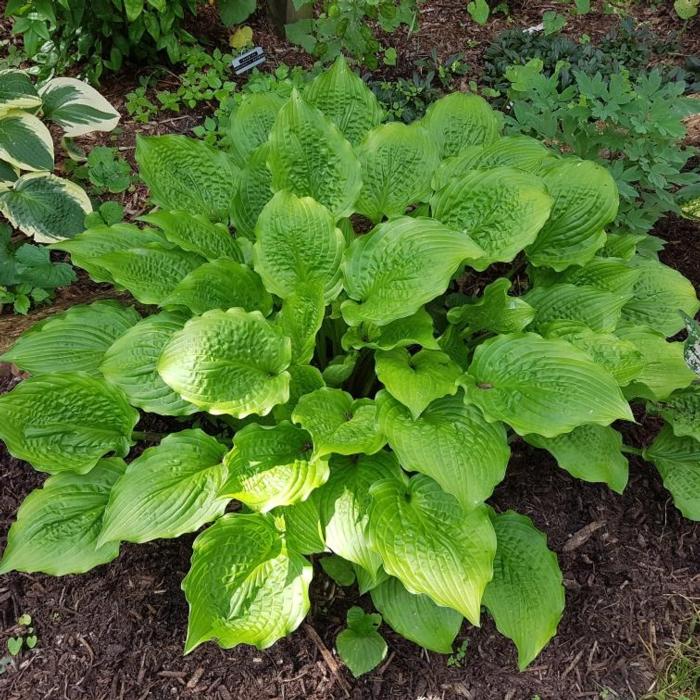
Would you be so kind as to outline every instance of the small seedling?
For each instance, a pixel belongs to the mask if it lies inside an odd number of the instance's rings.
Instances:
[[[447,661],[447,666],[452,668],[453,667],[461,667],[463,662],[466,657],[467,650],[468,646],[468,640],[464,639],[457,650],[454,654],[450,655]]]

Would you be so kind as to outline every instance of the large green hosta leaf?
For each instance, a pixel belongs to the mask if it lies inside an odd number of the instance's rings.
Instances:
[[[332,453],[347,455],[362,453],[371,454],[380,450],[386,442],[377,425],[377,407],[374,401],[367,399],[354,399],[350,394],[339,389],[322,388],[300,397],[291,419],[310,433],[313,439],[314,452],[318,455],[326,455]]]
[[[279,111],[285,102],[284,98],[273,92],[251,93],[244,95],[243,99],[231,116],[228,137],[230,151],[237,165],[242,168],[247,164],[253,152],[267,141],[270,131]]]
[[[153,202],[164,209],[178,209],[199,213],[212,220],[225,219],[228,215],[239,180],[239,171],[225,152],[217,150],[198,140],[180,135],[149,136],[138,136],[135,155],[141,177],[149,188]]]
[[[604,482],[615,492],[622,493],[628,481],[628,461],[621,452],[622,437],[618,431],[609,426],[591,425],[582,425],[571,432],[549,439],[538,435],[525,435],[525,441],[534,446],[549,451],[557,461],[558,465],[573,476],[588,482]]]
[[[504,476],[510,455],[505,429],[500,424],[488,423],[477,407],[465,405],[462,395],[435,400],[417,419],[412,417],[409,410],[384,391],[377,396],[379,425],[402,465],[409,471],[418,471],[431,477],[448,493],[454,495],[464,508],[472,508],[487,499]]]
[[[483,602],[493,617],[499,631],[514,642],[518,650],[518,666],[521,671],[535,658],[554,635],[564,610],[565,600],[562,576],[555,554],[548,549],[545,535],[535,528],[530,519],[512,511],[494,515],[492,519],[497,539],[496,556],[493,565],[493,578],[486,587]]]
[[[307,432],[287,422],[283,422],[273,426],[250,424],[235,434],[233,450],[226,457],[225,464],[228,471],[226,482],[221,489],[221,495],[241,501],[251,509],[266,512],[279,506],[287,506],[306,500],[314,489],[318,488],[328,479],[329,471],[327,460],[313,456],[311,438]]]
[[[284,519],[285,536],[290,548],[302,554],[314,554],[326,551],[325,538],[321,520],[318,490],[316,490],[304,501],[275,509],[272,513],[275,516],[280,516]]]
[[[142,543],[161,538],[175,538],[185,533],[192,532],[223,514],[228,500],[219,496],[219,491],[226,478],[226,469],[222,462],[227,448],[198,428],[169,434],[158,446],[146,449],[137,459],[130,463],[126,471],[114,485],[104,516],[104,522],[98,544],[123,541]]]
[[[694,288],[690,281],[676,270],[655,260],[635,259],[632,264],[640,274],[634,287],[632,298],[626,304],[622,312],[623,319],[634,325],[645,325],[668,337],[675,335],[684,327],[682,312],[694,317],[700,307]]]
[[[484,251],[484,255],[471,264],[478,270],[484,270],[494,262],[509,262],[523,249],[534,241],[550,215],[552,200],[539,177],[510,168],[502,167],[487,171],[470,171],[460,179],[452,181],[434,195],[431,201],[431,211],[433,216],[453,229],[460,230],[469,235]]]
[[[674,503],[684,516],[692,520],[700,521],[700,441],[688,436],[682,437],[674,435],[671,426],[665,425],[651,446],[644,450],[644,458],[654,463],[662,477],[664,485],[672,494]]]
[[[632,296],[634,292],[635,284],[640,277],[641,271],[630,266],[627,261],[615,258],[595,257],[583,266],[572,266],[559,274],[547,268],[530,268],[528,274],[537,286],[546,286],[556,283],[564,283],[578,286],[591,287],[602,291]]]
[[[350,214],[361,187],[360,166],[350,144],[343,136],[335,125],[318,110],[305,102],[295,89],[289,100],[280,111],[269,136],[268,166],[272,175],[272,187],[274,191],[286,189],[300,197],[311,196],[329,209],[336,220]]]
[[[398,347],[407,347],[411,345],[418,345],[428,349],[439,349],[438,343],[434,336],[433,319],[425,309],[421,308],[411,316],[395,320],[383,326],[379,326],[370,322],[364,322],[357,326],[348,328],[341,340],[344,350],[367,348],[390,351]]]
[[[425,200],[430,192],[431,177],[439,162],[438,154],[428,132],[419,124],[406,125],[402,123],[393,122],[376,127],[370,132],[357,150],[362,170],[362,188],[355,206],[356,210],[376,223],[384,217],[391,218],[404,214],[408,206]]]
[[[330,70],[322,71],[305,89],[303,95],[306,101],[320,110],[333,122],[353,146],[359,144],[367,132],[382,121],[382,111],[376,97],[363,80],[350,69],[342,53],[336,60]]]
[[[181,330],[187,318],[185,314],[173,312],[162,312],[144,319],[131,328],[114,343],[106,352],[100,369],[107,381],[119,387],[127,396],[131,404],[147,412],[177,416],[188,415],[197,411],[197,407],[184,400],[163,381],[158,373],[156,366],[162,350],[175,332]]]
[[[400,635],[424,648],[440,653],[449,654],[453,651],[452,645],[461,627],[463,620],[462,615],[452,609],[437,605],[427,596],[423,594],[415,595],[408,592],[399,579],[391,577],[370,591],[373,604],[382,615],[385,622]]]
[[[370,488],[372,500],[369,517],[369,535],[371,544],[381,557],[387,572],[400,579],[409,592],[428,595],[436,604],[452,608],[462,614],[474,625],[479,625],[481,599],[486,585],[492,576],[492,565],[496,549],[496,537],[485,505],[466,512],[453,496],[441,490],[437,483],[420,473],[404,483],[396,479],[379,481]]]
[[[276,530],[272,517],[260,514],[227,514],[198,536],[194,543],[191,568],[182,584],[190,609],[185,654],[190,652],[206,640],[214,640],[225,649],[242,643],[254,645],[259,649],[267,648],[299,626],[309,610],[308,588],[312,577],[312,568],[305,558],[289,549],[281,533]]]
[[[289,338],[285,337],[257,311],[248,313],[237,307],[226,311],[212,310],[187,322],[182,330],[175,333],[164,348],[157,365],[158,372],[167,385],[187,401],[214,414],[228,414],[241,418],[254,413],[265,415],[276,405],[288,401],[290,374],[285,371],[291,362],[291,344]]]
[[[463,261],[480,257],[483,250],[466,235],[450,229],[434,219],[424,218],[402,217],[378,225],[372,232],[356,239],[347,249],[343,263],[344,283],[349,298],[341,306],[343,317],[349,325],[356,326],[365,321],[383,326],[397,319],[413,315],[424,304],[443,293],[448,285],[451,277]]]
[[[102,525],[104,512],[114,483],[124,473],[125,465],[120,458],[101,459],[86,475],[68,473],[58,474],[47,479],[42,488],[34,490],[25,498],[9,531],[7,545],[0,563],[0,575],[13,570],[29,573],[44,573],[55,576],[82,573],[116,558],[119,550],[119,542],[109,542],[98,546],[97,541]]]
[[[290,381],[289,398],[287,402],[274,407],[272,414],[276,421],[291,420],[292,414],[300,397],[316,390],[324,387],[325,383],[322,374],[316,367],[306,364],[296,364],[292,363],[288,369],[290,376]]]
[[[679,437],[689,436],[700,441],[700,384],[694,384],[686,388],[676,391],[663,402],[653,409],[671,425],[675,435]]]
[[[140,320],[140,315],[131,307],[126,307],[115,301],[98,301],[92,304],[75,306],[64,312],[50,317],[34,325],[20,337],[11,349],[0,356],[0,362],[10,362],[33,375],[79,371],[99,375],[99,369],[106,350],[131,327]]]
[[[91,470],[100,458],[112,452],[122,457],[128,454],[132,429],[138,421],[138,412],[131,408],[120,390],[100,380],[81,373],[67,373],[28,379],[22,382],[10,392],[0,397],[0,436],[13,456],[27,461],[38,470],[51,473],[69,471],[83,474]]]
[[[502,126],[502,115],[492,109],[484,99],[476,95],[457,92],[442,98],[430,105],[422,122],[427,127],[439,150],[440,158],[457,155],[464,146],[479,146],[489,144],[497,139]]]
[[[371,547],[367,530],[371,500],[369,492],[371,485],[380,480],[393,479],[401,483],[402,473],[394,455],[385,451],[370,456],[361,455],[354,459],[334,457],[331,462],[330,476],[326,484],[317,491],[322,527],[324,528],[326,545],[331,551],[361,567],[366,572],[373,583],[378,581],[382,560],[375,550]]]
[[[549,219],[538,235],[536,241],[526,250],[529,261],[536,266],[549,266],[560,272],[571,265],[582,265],[589,261],[605,242],[604,228],[616,218],[619,200],[617,188],[612,177],[605,168],[592,162],[570,158],[559,161],[546,169],[543,178],[548,191],[555,201]]]
[[[54,153],[53,140],[48,129],[40,119],[33,114],[20,110],[11,110],[3,114],[0,118],[0,159],[22,170],[39,171],[52,171],[54,167]]]
[[[253,239],[256,222],[264,207],[271,199],[273,195],[271,187],[271,174],[266,164],[270,146],[266,143],[256,149],[251,156],[246,166],[241,173],[241,181],[234,198],[231,211],[231,217],[239,234]]]
[[[534,333],[502,335],[488,340],[477,347],[468,373],[463,376],[466,392],[465,400],[480,407],[489,420],[506,422],[520,435],[534,433],[547,437],[554,437],[587,423],[607,425],[618,419],[633,420],[632,413],[613,377],[590,359],[588,355],[566,342],[558,339],[544,339]]]
[[[340,266],[345,246],[345,240],[341,231],[335,227],[333,217],[326,207],[309,197],[299,198],[287,191],[279,191],[261,212],[256,228],[256,242],[254,248],[254,266],[269,291],[284,299],[295,292],[300,285],[316,283],[322,286],[326,301],[330,301],[338,295],[341,287]]]
[[[310,362],[314,353],[316,336],[322,325],[325,309],[323,289],[317,282],[310,284],[300,284],[295,291],[284,299],[281,309],[276,319],[277,324],[284,335],[290,338],[292,349],[292,361],[301,364]]]

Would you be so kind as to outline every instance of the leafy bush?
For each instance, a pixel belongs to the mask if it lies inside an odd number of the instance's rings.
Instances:
[[[684,326],[679,310],[692,315],[700,308],[693,286],[678,272],[635,251],[637,238],[604,232],[617,215],[618,193],[608,170],[592,162],[560,156],[532,138],[501,136],[502,117],[476,95],[454,93],[433,104],[420,122],[379,124],[383,115],[372,92],[341,61],[285,100],[274,94],[250,94],[234,115],[228,152],[182,136],[143,137],[137,144],[137,162],[157,209],[141,218],[146,225],[97,226],[56,245],[96,281],[114,283],[153,309],[145,316],[116,301],[77,306],[29,330],[3,358],[33,375],[0,399],[0,436],[11,453],[52,476],[21,505],[0,565],[0,571],[79,573],[116,558],[121,541],[144,542],[204,529],[194,541],[191,569],[182,583],[190,608],[186,653],[210,639],[227,648],[243,643],[265,648],[298,627],[307,614],[315,554],[334,577],[368,592],[387,626],[426,648],[449,654],[464,618],[478,625],[482,603],[517,648],[519,668],[527,667],[555,632],[564,607],[564,589],[556,557],[528,516],[497,512],[485,503],[505,475],[514,439],[547,451],[573,476],[623,491],[628,477],[627,447],[612,422],[634,420],[629,402],[651,402],[668,423],[644,455],[655,463],[678,508],[689,518],[700,519],[698,386],[683,357],[683,343],[667,341]],[[378,618],[354,612],[337,646],[355,673],[365,671],[385,655]],[[133,443],[160,439],[135,427],[144,412],[175,417],[174,430],[126,464]],[[502,271],[517,258],[517,269],[527,260],[529,287],[517,296]],[[364,236],[354,232],[360,215],[377,225]]]
[[[96,131],[112,131],[118,122],[119,114],[99,93],[85,83],[73,78],[55,78],[45,83],[38,91],[26,73],[18,70],[8,70],[0,74],[0,211],[12,225],[40,242],[51,242],[72,236],[82,231],[85,215],[93,209],[85,190],[72,182],[54,175],[54,146],[51,134],[40,117],[52,122],[62,129],[65,140]]]

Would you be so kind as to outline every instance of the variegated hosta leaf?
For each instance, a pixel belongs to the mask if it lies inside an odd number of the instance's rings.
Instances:
[[[499,631],[514,642],[518,650],[518,666],[520,670],[525,669],[555,634],[565,606],[565,597],[561,574],[556,555],[548,549],[545,535],[534,527],[530,519],[513,511],[500,514],[493,514],[492,520],[497,539],[497,548],[493,568],[493,578],[486,587],[483,602],[494,619]]]
[[[0,437],[11,454],[30,463],[37,470],[52,473],[69,471],[83,474],[90,471],[102,457],[113,452],[121,458],[128,453],[131,442],[131,433],[139,418],[138,412],[129,406],[123,393],[117,388],[84,373],[67,373],[27,379],[20,383],[10,392],[0,397]]]
[[[55,475],[46,480],[42,488],[34,490],[27,496],[17,512],[17,519],[9,529],[7,546],[0,562],[0,575],[14,570],[28,573],[43,573],[55,576],[83,573],[118,556],[119,542],[111,542],[99,545],[97,541],[102,526],[103,516],[113,485],[124,472],[125,464],[120,458],[101,459],[87,474],[64,473]]]
[[[698,376],[700,376],[700,324],[692,318],[685,314],[682,314],[687,332],[687,337],[684,343],[684,358],[688,367]]]
[[[464,260],[481,257],[483,250],[466,235],[450,229],[434,219],[426,218],[401,217],[378,225],[373,231],[356,239],[347,249],[343,263],[344,285],[349,297],[340,307],[347,325],[356,326],[363,322],[384,326],[392,321],[415,314],[419,308],[445,291],[453,274]]]
[[[230,151],[237,165],[242,168],[247,165],[252,154],[263,144],[267,141],[271,129],[279,111],[285,103],[284,98],[273,92],[253,93],[245,94],[241,102],[231,116],[228,135],[228,142],[230,146]]]
[[[308,590],[312,575],[312,567],[306,559],[289,548],[282,534],[276,530],[272,517],[257,513],[247,515],[229,514],[220,518],[194,540],[191,568],[182,584],[190,609],[185,653],[189,653],[206,640],[215,640],[222,648],[230,648],[242,643],[253,645],[264,650],[297,628],[302,622],[310,607]]]
[[[504,478],[510,455],[505,429],[501,424],[487,422],[477,407],[465,405],[462,395],[435,400],[418,418],[412,418],[409,410],[385,392],[380,392],[377,397],[379,426],[405,470],[422,472],[435,480],[443,490],[455,496],[465,509],[470,509],[486,500],[492,493],[496,485]]]
[[[591,425],[582,425],[571,432],[549,439],[538,435],[526,435],[524,440],[535,447],[547,450],[556,460],[559,466],[573,476],[588,482],[604,482],[615,492],[622,493],[628,481],[628,461],[621,452],[622,438],[619,432],[609,426]]]
[[[654,412],[659,414],[663,418],[672,426],[673,432],[676,436],[681,437],[689,436],[700,441],[700,385],[694,384],[686,388],[676,391],[659,405],[653,408]]]
[[[645,326],[622,324],[616,331],[616,335],[622,339],[632,343],[642,355],[645,365],[634,381],[625,388],[625,395],[629,398],[644,398],[654,400],[663,400],[669,397],[675,390],[684,388],[690,385],[696,377],[692,370],[686,365],[683,354],[683,344],[679,342],[668,342],[663,335]]]
[[[407,347],[411,345],[418,345],[428,349],[439,349],[438,343],[434,336],[433,320],[429,313],[423,308],[419,308],[417,312],[411,316],[398,319],[382,326],[369,322],[363,322],[356,326],[348,328],[341,340],[344,350],[368,348],[387,351],[399,347]]]
[[[644,458],[654,464],[661,475],[665,488],[669,490],[673,498],[675,505],[685,517],[700,522],[700,441],[689,436],[681,437],[674,435],[671,426],[665,425],[650,447],[644,450]]]
[[[129,464],[125,472],[113,486],[97,545],[122,541],[142,543],[161,538],[172,538],[194,531],[223,514],[228,500],[219,496],[219,491],[226,478],[226,469],[222,462],[227,448],[212,437],[197,428],[169,434],[157,446],[146,449],[138,458]]]
[[[306,500],[290,506],[284,506],[273,510],[272,515],[284,519],[285,537],[290,548],[302,554],[314,554],[326,551],[325,536],[321,521],[319,498],[319,490],[315,490]]]
[[[321,388],[300,398],[292,416],[293,421],[299,424],[312,435],[315,454],[320,456],[332,453],[346,455],[361,453],[372,454],[380,450],[386,442],[377,425],[377,407],[374,401],[367,399],[354,400],[350,394],[339,389]]]
[[[181,210],[167,211],[160,210],[140,217],[140,219],[161,229],[166,239],[184,250],[198,254],[211,261],[223,258],[227,258],[239,262],[243,262],[243,256],[237,243],[224,224],[215,224],[202,215],[186,212]]]
[[[149,136],[138,136],[135,155],[141,177],[149,188],[152,201],[164,209],[176,209],[196,212],[211,220],[227,219],[239,180],[239,172],[230,157],[223,151],[217,150],[198,140],[181,135]]]
[[[14,69],[0,70],[0,117],[12,110],[33,110],[41,107],[42,101],[27,72]]]
[[[352,145],[358,145],[368,131],[379,124],[382,119],[382,110],[375,96],[363,80],[349,68],[345,59],[341,53],[330,69],[322,72],[304,89],[304,98],[307,102],[320,110],[335,124]]]
[[[602,333],[613,332],[620,320],[623,306],[629,301],[631,295],[604,291],[588,286],[578,286],[563,283],[543,287],[537,286],[522,297],[535,309],[535,317],[531,325],[531,329],[541,332],[550,323],[560,321],[579,321],[595,331]]]
[[[213,414],[228,414],[240,418],[253,414],[265,415],[276,405],[288,401],[290,376],[286,370],[291,360],[291,342],[257,311],[246,312],[239,308],[233,308],[226,311],[212,310],[187,322],[182,330],[175,333],[164,348],[156,367],[164,382],[185,400]]]
[[[310,435],[305,431],[285,421],[273,426],[250,424],[236,433],[233,448],[226,457],[227,478],[220,491],[221,496],[238,500],[253,510],[267,512],[280,506],[289,506],[306,500],[314,490],[327,481],[329,472],[327,459],[312,456],[313,448]]]
[[[10,189],[20,176],[20,172],[17,167],[0,160],[0,192]]]
[[[379,351],[375,353],[375,365],[377,377],[391,395],[409,409],[415,420],[428,406],[433,400],[457,393],[457,382],[462,372],[461,368],[451,360],[449,356],[440,350],[422,350],[412,355],[406,348],[396,348],[389,351]]]
[[[0,191],[0,211],[10,222],[14,226],[38,242],[49,243],[73,237],[84,230],[84,220],[86,215],[92,211],[90,199],[82,188],[74,183],[49,173],[39,172],[24,175],[15,182],[10,190]]]
[[[0,362],[12,362],[21,369],[34,375],[78,371],[99,375],[99,368],[105,353],[115,340],[121,336],[141,318],[138,312],[115,301],[108,300],[75,306],[62,313],[50,317],[36,324],[22,334],[11,349],[0,356]]]
[[[453,229],[462,231],[471,237],[484,251],[483,256],[470,264],[477,270],[484,270],[494,262],[509,262],[523,249],[534,241],[550,215],[552,200],[539,177],[511,168],[502,167],[486,171],[471,170],[461,178],[450,182],[431,199],[431,210],[434,217]]]
[[[231,217],[234,223],[238,234],[250,238],[254,238],[255,227],[259,216],[264,207],[273,197],[271,186],[271,174],[267,166],[267,159],[270,146],[266,143],[257,148],[251,155],[245,167],[241,172],[240,184],[234,197],[231,210]]]
[[[502,126],[502,115],[492,109],[484,99],[476,95],[457,92],[446,96],[431,104],[421,122],[427,127],[439,150],[440,158],[457,155],[465,146],[480,146],[489,144],[497,140]]]
[[[592,361],[588,355],[563,340],[542,338],[534,333],[501,335],[488,340],[477,347],[471,364],[463,379],[467,393],[465,400],[480,407],[489,420],[506,422],[520,435],[534,433],[547,437],[554,437],[587,423],[607,425],[618,419],[633,420],[633,415],[618,386],[611,375]]]
[[[634,287],[632,298],[627,303],[622,312],[623,319],[631,324],[648,326],[668,337],[674,335],[684,328],[683,318],[679,312],[694,316],[700,308],[700,304],[692,283],[676,270],[655,260],[637,258],[632,261],[633,267],[641,273]]]
[[[333,217],[327,208],[310,197],[299,198],[287,191],[279,191],[263,209],[256,225],[256,242],[254,248],[254,267],[263,280],[267,289],[281,298],[285,298],[296,291],[300,285],[316,283],[322,286],[326,302],[337,296],[341,288],[340,266],[345,246],[345,240],[340,230],[336,228]]]
[[[42,110],[45,118],[58,124],[63,130],[66,137],[71,138],[81,136],[94,131],[108,132],[113,130],[119,122],[120,115],[102,95],[83,81],[67,77],[57,77],[46,82],[39,91],[42,99]]]
[[[320,284],[316,283],[306,284],[302,283],[297,286],[295,291],[284,299],[280,311],[275,320],[282,333],[291,339],[292,355],[292,362],[302,364],[309,363],[313,357],[315,346],[316,336],[323,322],[325,308],[323,290]]]
[[[378,126],[369,132],[357,151],[362,170],[362,188],[354,208],[377,224],[384,217],[390,218],[403,215],[409,205],[425,201],[430,193],[430,184],[433,173],[439,162],[438,154],[428,132],[418,123],[408,125],[396,122]]]
[[[272,175],[272,189],[276,191],[286,189],[300,197],[311,197],[329,209],[335,220],[351,214],[362,184],[360,166],[350,144],[334,124],[317,109],[304,101],[295,89],[288,102],[282,107],[272,128],[269,139],[268,166]]]
[[[21,170],[42,171],[52,171],[54,167],[54,150],[52,137],[48,129],[39,118],[30,113],[18,109],[8,111],[0,116],[0,158]]]
[[[548,166],[543,175],[544,182],[554,202],[550,218],[539,233],[536,240],[526,251],[529,261],[536,266],[549,266],[560,272],[571,265],[582,265],[589,261],[605,243],[604,228],[616,218],[619,200],[617,188],[612,177],[605,168],[590,161],[567,158]]]
[[[118,250],[101,255],[95,259],[96,263],[107,271],[116,284],[126,289],[139,301],[144,304],[160,304],[171,294],[181,281],[204,261],[200,256],[177,248],[169,248],[154,244],[148,247]]]
[[[318,490],[319,507],[326,545],[331,551],[361,567],[367,574],[372,583],[378,582],[381,569],[382,559],[370,545],[367,529],[371,500],[369,492],[371,486],[381,480],[392,479],[401,484],[402,472],[393,454],[383,451],[370,456],[362,454],[353,459],[332,457],[330,475],[326,484]]]
[[[467,303],[449,310],[447,316],[450,323],[460,326],[468,326],[470,332],[490,331],[497,333],[508,333],[521,331],[532,322],[535,316],[535,310],[524,299],[507,295],[512,285],[509,279],[499,278],[485,287],[481,296]]]
[[[437,604],[451,608],[462,614],[474,625],[479,625],[481,600],[485,588],[493,573],[492,566],[496,549],[496,537],[486,506],[481,506],[469,511],[464,510],[454,496],[441,490],[437,483],[420,473],[404,483],[395,479],[376,482],[370,489],[371,501],[368,529],[371,544],[381,557],[386,571],[400,580],[409,592],[416,594],[424,593]]]
[[[186,313],[162,312],[144,318],[120,337],[106,352],[100,369],[107,381],[117,386],[127,395],[129,403],[145,411],[162,415],[182,416],[194,413],[198,408],[184,400],[164,382],[158,373],[156,366],[162,350],[175,332],[181,330],[187,319]]]
[[[426,649],[447,655],[453,651],[452,646],[464,620],[461,614],[449,608],[437,605],[426,595],[409,593],[400,581],[396,577],[391,577],[370,591],[373,604],[382,615],[385,622],[400,635]]]
[[[563,283],[591,287],[603,291],[625,295],[633,295],[636,281],[640,278],[641,271],[630,266],[627,261],[615,258],[595,257],[583,266],[573,266],[558,274],[547,268],[532,268],[535,284],[545,286],[556,283]],[[552,279],[543,279],[547,275]]]
[[[121,223],[110,226],[97,226],[83,231],[70,240],[62,241],[53,244],[51,248],[69,253],[73,264],[85,270],[94,282],[115,282],[108,270],[97,262],[101,256],[111,252],[138,248],[149,247],[153,245],[165,247],[169,245],[162,235],[151,229],[140,229],[134,225],[125,223]]]

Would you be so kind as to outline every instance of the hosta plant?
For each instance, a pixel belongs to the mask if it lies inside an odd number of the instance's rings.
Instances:
[[[637,255],[635,236],[605,234],[617,214],[618,194],[610,174],[594,163],[556,155],[532,138],[501,136],[502,117],[477,96],[457,92],[433,104],[419,123],[385,123],[373,94],[342,60],[286,100],[267,94],[247,96],[233,117],[230,150],[224,152],[183,136],[144,137],[137,142],[137,161],[156,208],[138,222],[96,227],[55,245],[94,279],[131,291],[140,308],[108,300],[75,307],[33,326],[2,358],[32,375],[0,399],[0,436],[11,453],[50,477],[26,498],[10,530],[0,572],[80,573],[116,558],[122,542],[144,542],[196,532],[190,569],[182,584],[190,609],[185,652],[211,639],[226,649],[242,643],[265,648],[297,628],[310,610],[309,589],[316,563],[342,583],[356,583],[382,617],[349,614],[349,629],[338,638],[339,651],[358,674],[384,658],[379,619],[408,639],[436,652],[449,653],[464,620],[478,626],[485,609],[517,647],[519,668],[527,667],[553,635],[564,609],[564,590],[557,558],[530,517],[488,505],[493,491],[506,475],[512,442],[526,442],[535,470],[538,450],[547,451],[570,475],[623,492],[628,476],[627,447],[617,427],[634,420],[630,403],[649,404],[668,422],[644,456],[657,467],[677,506],[689,518],[700,519],[700,390],[674,337],[699,307],[693,287],[680,274],[652,258]],[[170,416],[171,433],[159,436],[149,432],[149,415]],[[526,264],[529,284],[514,289],[509,278]]]
[[[56,78],[44,83],[38,90],[27,73],[19,70],[0,71],[0,212],[12,225],[40,242],[52,242],[70,237],[82,231],[85,216],[92,211],[90,199],[84,190],[72,181],[54,175],[54,145],[51,133],[42,119],[52,122],[62,130],[64,137],[69,139],[95,131],[111,131],[118,123],[119,115],[104,97],[88,85],[74,78]]]

